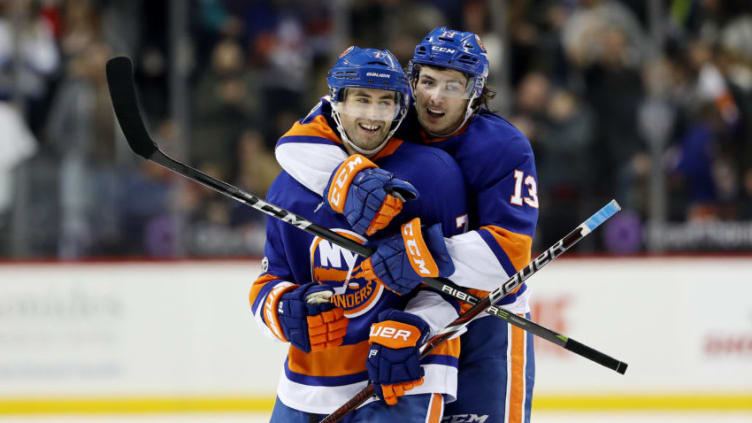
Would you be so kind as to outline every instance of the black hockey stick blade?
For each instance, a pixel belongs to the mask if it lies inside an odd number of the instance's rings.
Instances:
[[[108,87],[116,117],[128,143],[133,151],[148,160],[158,149],[145,127],[144,122],[140,115],[134,81],[133,65],[131,59],[125,56],[121,56],[109,59],[106,65],[106,72]]]
[[[564,347],[564,348],[577,354],[590,359],[602,365],[610,368],[621,374],[625,374],[628,364],[624,362],[615,359],[603,353],[593,349],[586,345],[582,344],[575,340],[568,337]]]

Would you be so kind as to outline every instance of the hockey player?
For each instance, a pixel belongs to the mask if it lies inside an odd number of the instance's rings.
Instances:
[[[382,401],[371,401],[346,417],[345,421],[382,422],[440,422],[444,402],[455,399],[460,338],[451,339],[419,362],[419,346],[431,335],[457,317],[459,305],[428,289],[387,289],[383,282],[363,277],[372,270],[363,269],[360,257],[327,241],[274,219],[268,221],[263,273],[253,284],[249,298],[255,319],[266,334],[291,344],[278,387],[278,395],[271,421],[310,423],[330,414],[372,380]],[[390,266],[393,286],[417,286],[423,276],[445,277],[454,271],[444,243],[440,223],[448,235],[461,233],[457,218],[466,215],[465,195],[461,172],[449,155],[441,151],[391,138],[409,108],[409,88],[406,76],[392,54],[387,51],[351,47],[342,54],[328,76],[330,94],[311,113],[292,127],[279,141],[280,145],[304,142],[310,151],[300,150],[306,161],[318,160],[318,146],[324,145],[341,150],[346,159],[332,175],[327,196],[332,201],[322,206],[322,198],[283,171],[269,189],[267,200],[355,240],[366,242],[342,214],[359,213],[346,204],[371,189],[370,184],[398,192],[407,197],[422,195],[404,204],[394,196],[393,210],[401,210],[373,242],[379,246],[379,256],[368,259],[371,267]],[[369,182],[365,185],[358,179],[368,175]]]
[[[414,98],[413,106],[399,133],[401,138],[420,142],[448,152],[460,166],[468,193],[469,214],[455,222],[473,230],[459,235],[443,234],[455,268],[450,280],[483,296],[528,263],[538,214],[537,178],[532,150],[527,138],[508,122],[484,107],[489,92],[485,85],[488,74],[488,62],[485,48],[476,34],[439,27],[431,31],[416,47],[408,71]],[[445,410],[446,417],[456,416],[453,421],[483,421],[487,423],[529,421],[534,378],[533,336],[496,318],[482,317],[471,323],[462,339],[458,399]],[[310,145],[304,140],[298,143],[278,143],[274,153],[282,167],[309,189],[321,195],[328,193],[330,176],[347,157],[347,153],[326,144]],[[368,175],[357,175],[350,191],[369,192],[370,196],[352,195],[345,200],[344,210],[358,210],[345,216],[354,229],[370,233],[385,225],[396,211],[388,205],[394,203],[378,181]],[[528,292],[525,284],[514,294],[508,296],[499,303],[513,312],[529,316]],[[393,284],[388,271],[378,267],[374,275],[388,286]],[[300,153],[313,148],[316,160],[309,160]],[[410,289],[398,286],[393,289]]]

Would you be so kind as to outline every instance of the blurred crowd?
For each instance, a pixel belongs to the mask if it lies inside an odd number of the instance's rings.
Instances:
[[[680,223],[752,220],[752,2],[745,0],[464,0],[401,1],[397,0],[184,0],[187,18],[177,45],[171,34],[172,1],[118,0],[0,0],[0,257],[45,258],[232,256],[261,255],[264,241],[264,216],[137,157],[126,146],[112,113],[104,71],[105,60],[120,53],[134,58],[140,99],[151,130],[167,153],[205,172],[262,197],[279,170],[272,153],[275,140],[327,93],[325,75],[338,53],[350,44],[390,49],[406,66],[417,40],[439,24],[479,33],[489,51],[492,85],[499,93],[493,107],[528,136],[536,154],[542,207],[535,246],[543,248],[566,233],[606,201],[616,197],[625,209],[620,233],[583,246],[591,251],[636,252],[647,248],[640,234],[642,224],[655,217],[656,191],[650,187],[660,176],[665,221]],[[185,111],[178,120],[174,108],[175,62],[185,70]],[[618,247],[631,239],[630,248]]]

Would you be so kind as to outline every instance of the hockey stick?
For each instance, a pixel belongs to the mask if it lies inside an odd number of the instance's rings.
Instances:
[[[522,269],[464,313],[421,346],[420,350],[422,358],[443,342],[456,334],[476,316],[487,308],[492,308],[496,302],[513,291],[544,266],[562,254],[620,210],[618,203],[613,200],[588,219],[529,263],[526,267]],[[322,423],[330,423],[337,422],[375,394],[375,386],[370,382],[366,387],[338,409],[319,422]],[[623,375],[626,370],[627,363],[621,363],[615,370]]]
[[[115,113],[121,128],[130,147],[136,154],[161,165],[187,178],[200,183],[222,194],[252,207],[262,212],[336,244],[364,257],[368,257],[374,252],[373,248],[363,245],[286,210],[278,207],[223,181],[218,180],[171,158],[163,153],[158,147],[147,131],[139,110],[136,91],[133,79],[133,69],[131,60],[126,57],[116,57],[107,62],[107,81]],[[609,356],[499,307],[493,306],[486,311],[491,314],[577,354],[616,371],[625,364]],[[452,284],[448,284],[438,279],[424,279],[423,282],[434,289],[473,305],[481,300]]]

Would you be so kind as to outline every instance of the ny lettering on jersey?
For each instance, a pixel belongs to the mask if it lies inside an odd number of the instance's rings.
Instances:
[[[373,280],[367,280],[362,277],[359,266],[363,258],[350,251],[319,237],[315,237],[311,242],[310,253],[312,276],[313,281],[332,286],[335,292],[330,301],[336,306],[343,308],[345,316],[352,318],[366,313],[377,303],[384,291],[384,286]],[[365,238],[351,231],[342,229],[334,229],[334,231],[361,243],[365,243]]]

